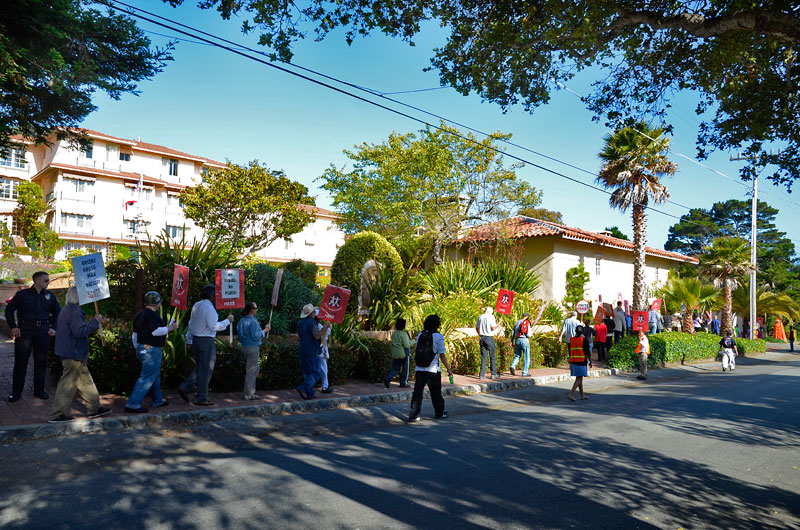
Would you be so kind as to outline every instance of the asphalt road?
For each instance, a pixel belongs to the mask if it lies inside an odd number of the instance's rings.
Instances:
[[[695,371],[655,370],[645,384],[626,376],[587,381],[588,401],[568,402],[564,383],[499,394],[447,399],[450,419],[434,421],[429,400],[424,403],[422,423],[405,424],[409,404],[393,404],[294,416],[234,420],[167,430],[82,435],[0,446],[0,528],[93,529],[446,528],[724,528],[800,529],[800,356],[776,354],[759,359],[741,360],[735,373],[721,373],[718,364],[701,365]]]

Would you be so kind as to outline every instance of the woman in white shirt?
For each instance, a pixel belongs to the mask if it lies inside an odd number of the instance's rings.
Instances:
[[[434,314],[429,316],[424,320],[423,331],[416,337],[415,370],[415,382],[408,422],[420,421],[420,413],[425,385],[428,386],[435,414],[435,419],[447,418],[448,414],[445,408],[444,400],[441,390],[441,375],[440,360],[447,370],[449,375],[453,375],[448,363],[446,356],[445,344],[443,335],[437,332],[441,324],[439,316]]]

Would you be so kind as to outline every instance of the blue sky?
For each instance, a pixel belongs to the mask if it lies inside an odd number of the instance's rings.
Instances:
[[[83,126],[125,138],[136,138],[218,160],[245,163],[256,158],[309,187],[319,206],[331,208],[331,199],[314,181],[331,164],[341,167],[348,162],[342,151],[362,142],[381,143],[392,131],[407,132],[422,129],[423,125],[220,49],[180,41],[165,71],[140,85],[140,96],[126,95],[116,102],[99,93],[94,100],[99,108],[84,121]],[[594,121],[575,95],[567,91],[553,92],[551,102],[530,115],[518,106],[504,113],[499,106],[446,89],[390,96],[482,131],[501,131],[514,134],[511,141],[590,171],[597,171],[600,165],[596,155],[608,130]],[[443,42],[441,30],[430,24],[415,40],[415,47],[379,34],[347,44],[338,32],[320,42],[302,41],[295,46],[294,63],[385,93],[439,87],[438,72],[424,72],[434,47]],[[543,207],[563,212],[565,223],[593,231],[615,224],[631,237],[631,216],[609,208],[607,195],[575,184],[528,165],[517,174],[543,192]],[[667,182],[674,202],[684,206],[708,208],[716,201],[746,198],[746,188],[740,184],[737,173],[743,162],[729,162],[729,153],[715,153],[703,164],[729,176],[733,181],[674,155],[680,172]],[[241,35],[239,20],[223,21],[215,11],[197,9],[191,0],[174,9],[158,0],[145,0],[135,5],[252,47],[257,47],[257,35]],[[675,127],[672,150],[694,158],[698,123],[692,95],[681,95],[669,117]],[[761,181],[759,197],[781,210],[777,223],[800,248],[800,210],[786,191]],[[675,219],[652,211],[648,216],[648,245],[661,248]],[[592,184],[592,176],[509,146],[508,152]],[[157,45],[169,40],[155,33],[178,36],[174,32],[143,22],[139,24]],[[595,71],[571,82],[567,88],[579,94],[586,94]],[[688,211],[676,204],[665,204],[658,208],[678,217]],[[437,121],[417,113],[420,118]]]

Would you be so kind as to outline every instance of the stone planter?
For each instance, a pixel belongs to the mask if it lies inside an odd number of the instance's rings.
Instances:
[[[23,285],[27,283],[27,279],[25,278],[14,278],[14,284]]]
[[[392,331],[360,331],[361,335],[367,338],[380,340],[381,341],[390,341],[391,339]]]

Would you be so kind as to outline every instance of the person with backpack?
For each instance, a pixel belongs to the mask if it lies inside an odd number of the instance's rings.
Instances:
[[[529,373],[530,357],[530,338],[532,334],[532,327],[529,320],[530,316],[529,312],[524,312],[521,319],[514,325],[512,335],[514,342],[514,349],[515,355],[510,366],[510,373],[516,376],[516,366],[520,359],[520,356],[524,358],[522,377],[530,377]]]
[[[585,339],[583,326],[579,325],[576,329],[576,335],[570,338],[569,349],[570,376],[577,377],[568,395],[569,401],[575,401],[574,394],[575,390],[578,389],[582,400],[587,400],[588,398],[585,394],[583,386],[583,378],[588,376],[588,367],[592,367],[591,358],[591,352],[588,341]]]
[[[424,389],[427,384],[434,409],[435,419],[443,419],[448,417],[441,389],[441,373],[440,362],[447,369],[449,376],[453,375],[446,357],[445,343],[443,335],[438,332],[441,322],[438,315],[432,314],[425,319],[422,332],[416,337],[415,360],[415,383],[411,403],[411,407],[408,422],[416,422],[421,420],[420,415]]]
[[[722,371],[725,372],[727,367],[732,372],[735,368],[735,357],[738,356],[738,349],[734,338],[732,338],[730,330],[726,330],[724,338],[720,340],[720,352],[722,356]]]

